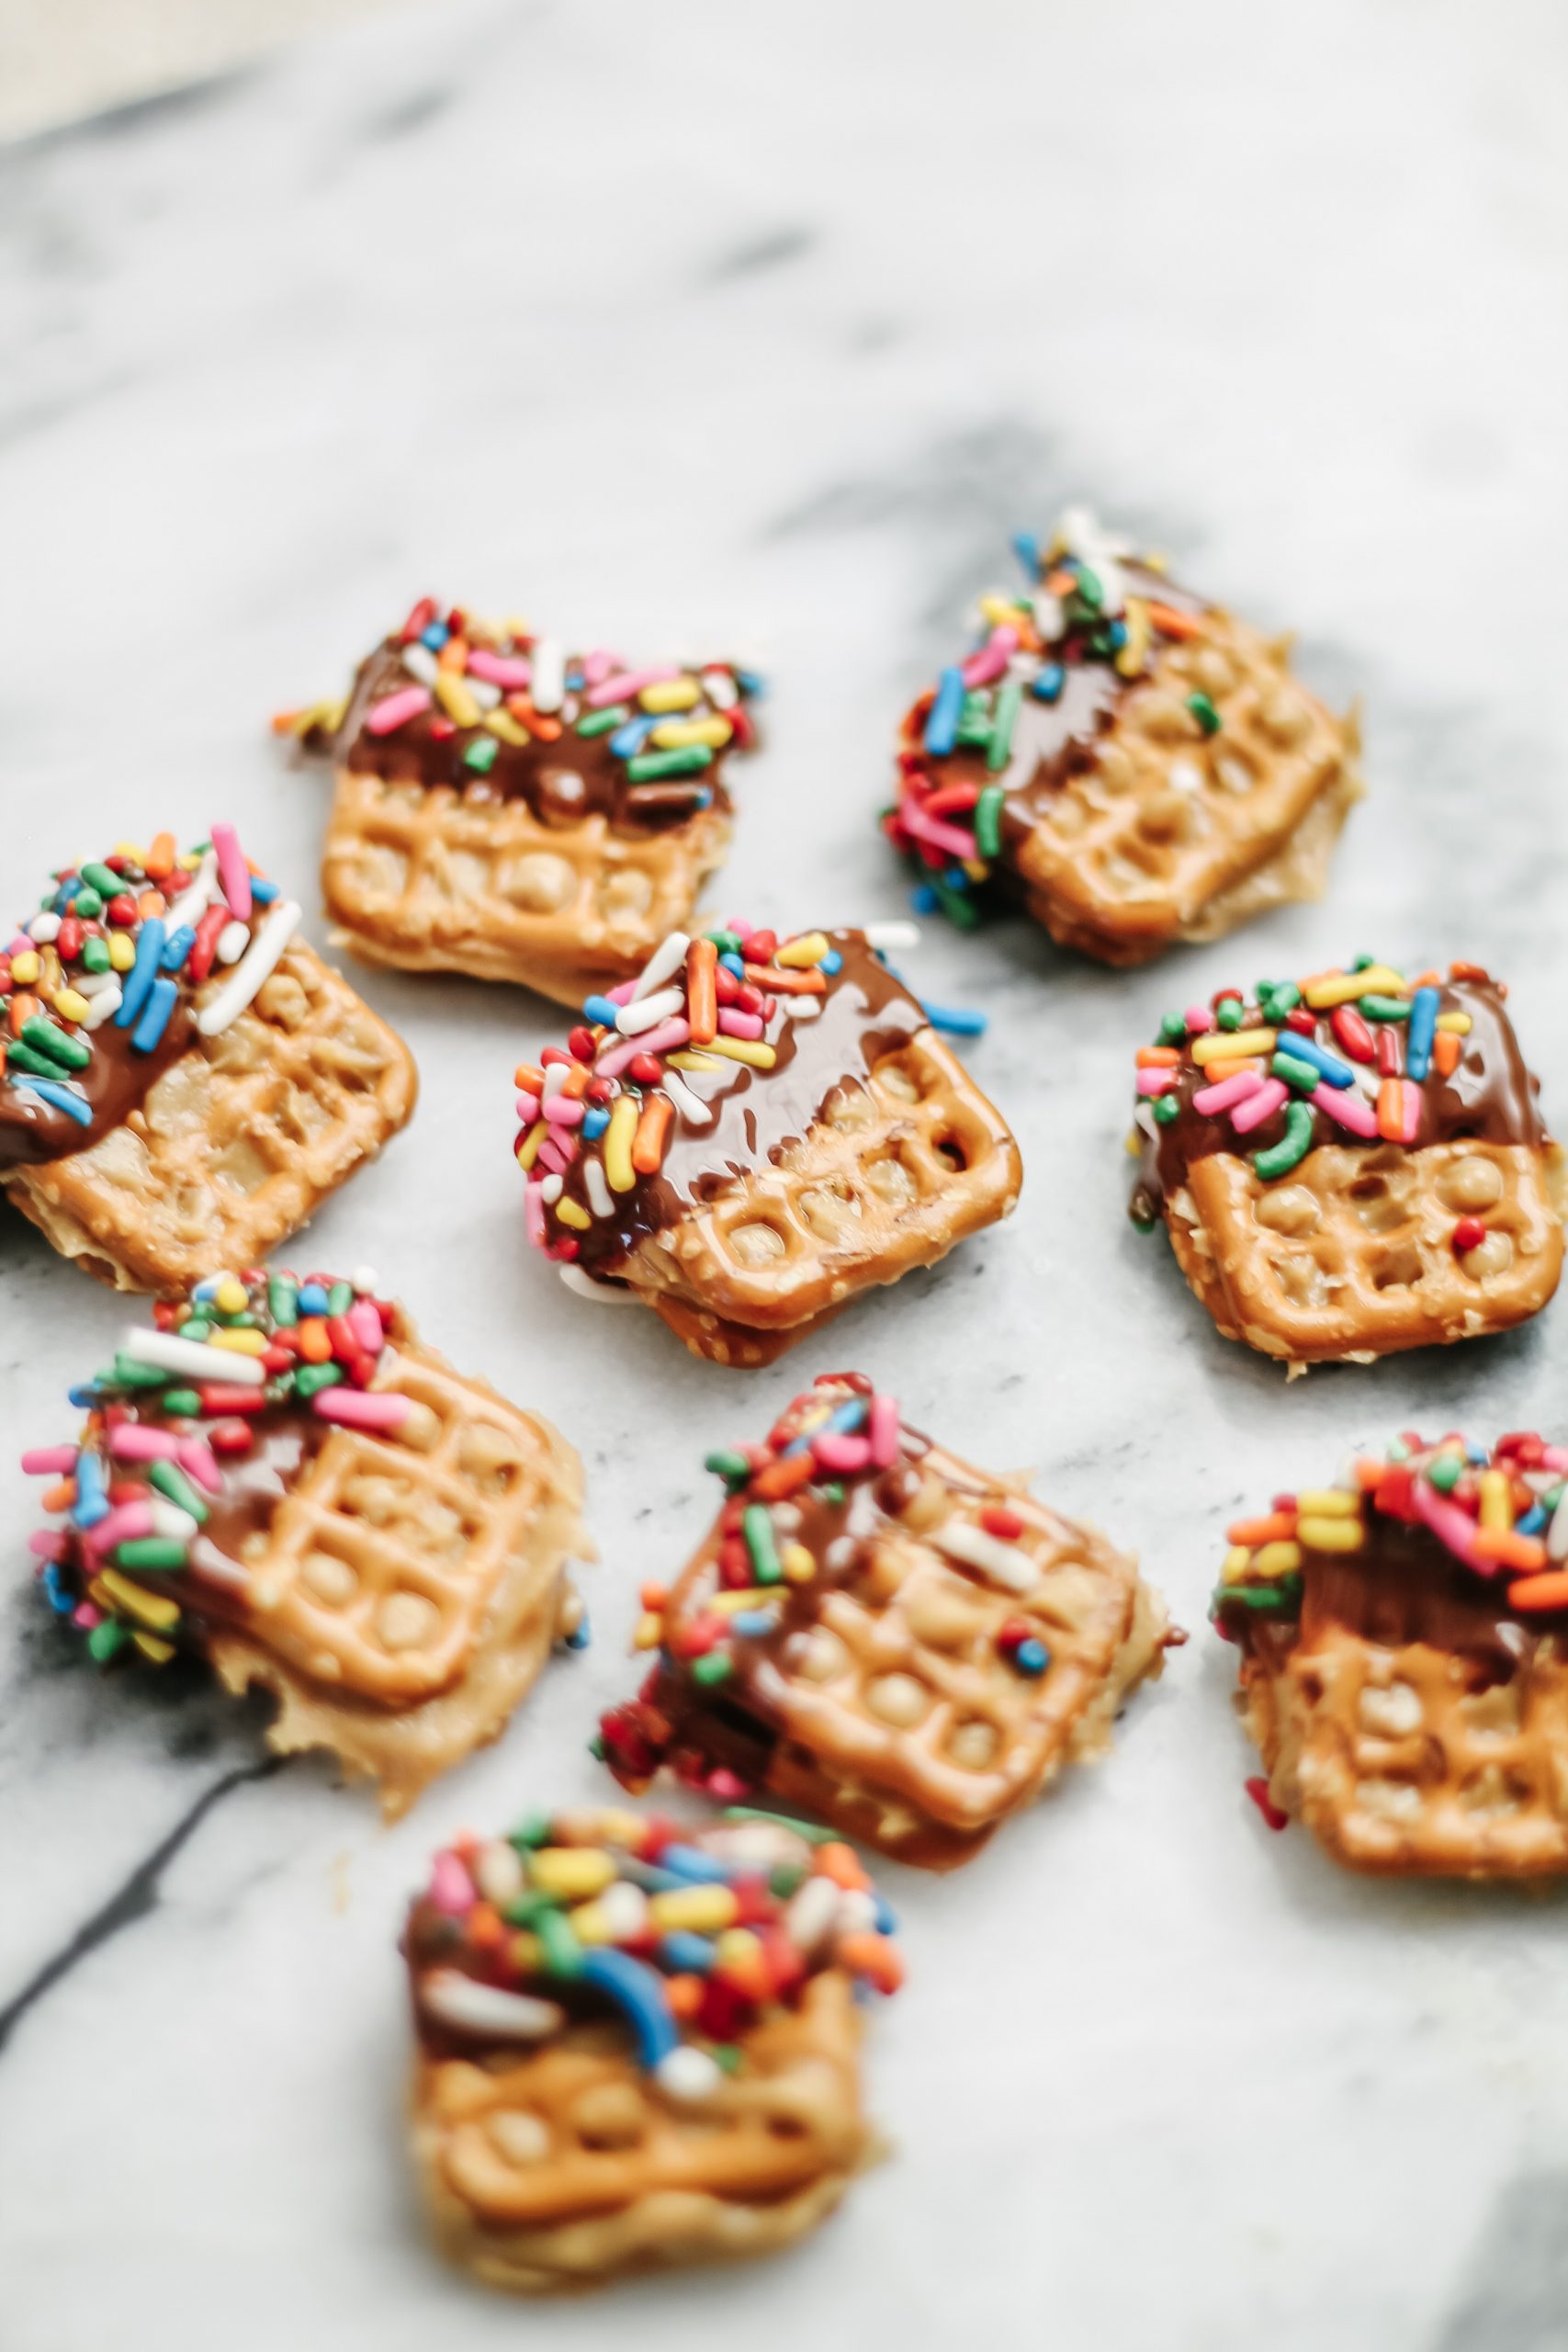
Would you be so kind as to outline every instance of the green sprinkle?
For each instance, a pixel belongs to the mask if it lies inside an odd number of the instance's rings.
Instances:
[[[1408,1021],[1411,1011],[1411,1001],[1375,994],[1368,994],[1359,999],[1359,1009],[1366,1018],[1385,1023],[1395,1023]]]
[[[268,1309],[276,1327],[291,1328],[298,1324],[298,1284],[291,1277],[275,1274],[268,1280]]]
[[[582,1950],[578,1939],[564,1915],[557,1908],[540,1913],[533,1928],[539,1939],[543,1966],[547,1974],[575,1979],[582,1974]]]
[[[1098,612],[1104,604],[1104,587],[1097,574],[1087,567],[1080,567],[1072,592],[1084,605],[1093,612]]]
[[[166,1460],[158,1460],[151,1464],[148,1470],[149,1481],[172,1502],[186,1512],[201,1525],[209,1517],[209,1508],[190,1482],[175,1464]]]
[[[576,730],[581,738],[593,738],[613,730],[632,717],[630,705],[622,703],[604,709],[587,712],[578,720]]]
[[[83,942],[80,959],[85,969],[97,975],[110,968],[110,958],[107,940],[93,935]]]
[[[837,1841],[840,1834],[837,1830],[811,1824],[769,1810],[742,1805],[734,1805],[724,1808],[723,1819],[728,1822],[754,1822],[783,1827],[797,1835],[809,1845],[821,1845]]]
[[[346,1313],[353,1305],[355,1294],[352,1283],[344,1278],[332,1283],[328,1293],[328,1314],[333,1316],[341,1316]]]
[[[1186,706],[1205,735],[1211,736],[1219,731],[1222,725],[1221,717],[1211,698],[1201,691],[1196,691],[1186,697]]]
[[[501,748],[499,739],[489,733],[478,735],[466,748],[463,753],[463,763],[473,772],[483,775],[489,773],[497,759]]]
[[[1165,1125],[1172,1123],[1180,1114],[1180,1103],[1179,1095],[1174,1090],[1153,1098],[1152,1110],[1154,1118],[1158,1124]]]
[[[287,1402],[295,1396],[296,1373],[291,1370],[269,1381],[264,1388],[264,1396],[269,1404]]]
[[[101,862],[91,861],[79,869],[82,882],[107,899],[115,896],[125,888],[124,880]]]
[[[335,1363],[303,1366],[295,1372],[295,1395],[307,1399],[311,1398],[321,1390],[343,1383],[346,1375]]]
[[[777,1552],[771,1513],[765,1504],[754,1503],[746,1507],[742,1516],[742,1532],[758,1581],[761,1583],[775,1583],[782,1580],[783,1569]]]
[[[728,1679],[734,1671],[734,1661],[724,1650],[715,1649],[701,1656],[692,1662],[690,1670],[694,1680],[704,1687],[715,1687]]]
[[[159,1367],[142,1363],[121,1352],[116,1353],[111,1379],[117,1385],[135,1388],[163,1388],[171,1380],[171,1374]]]
[[[186,1565],[186,1552],[183,1543],[168,1538],[149,1537],[124,1541],[116,1547],[112,1555],[114,1566],[126,1571],[173,1571],[184,1569]]]
[[[547,1914],[560,1912],[562,1899],[537,1889],[526,1889],[504,1908],[504,1916],[509,1924],[523,1928],[534,1928]]]
[[[1263,1613],[1286,1613],[1298,1605],[1303,1589],[1303,1579],[1299,1574],[1290,1574],[1267,1583],[1246,1585],[1224,1585],[1216,1589],[1213,1604],[1217,1611],[1227,1603],[1237,1602],[1253,1611]]]
[[[1372,968],[1380,959],[1373,956],[1362,954],[1356,956],[1352,961],[1350,968],[1353,973]]]
[[[979,750],[988,747],[992,731],[992,723],[989,715],[983,713],[976,717],[961,720],[955,731],[955,746],[966,750]]]
[[[85,888],[78,891],[73,904],[73,911],[83,920],[94,920],[103,912],[104,899],[98,891],[91,888]]]
[[[990,698],[988,689],[970,689],[964,695],[960,715],[960,723],[974,725],[983,722],[989,728]]]
[[[949,883],[944,876],[928,872],[922,878],[934,893],[944,914],[955,926],[963,930],[974,930],[979,922],[979,913],[967,891],[961,891]]]
[[[124,1623],[113,1618],[106,1618],[89,1632],[87,1645],[90,1656],[99,1665],[108,1664],[131,1637]]]
[[[1322,1072],[1314,1066],[1286,1052],[1277,1052],[1271,1059],[1270,1068],[1272,1074],[1303,1093],[1311,1095],[1322,1080]]]
[[[710,929],[702,935],[716,945],[720,956],[727,954],[741,955],[744,944],[737,933],[723,929]]]
[[[721,1450],[711,1453],[705,1457],[704,1468],[732,1485],[743,1486],[749,1482],[751,1475],[750,1464],[743,1453],[730,1450]]]
[[[698,744],[636,755],[626,763],[626,772],[629,782],[636,784],[699,774],[712,763],[713,752],[709,746]]]
[[[987,754],[987,769],[993,774],[999,773],[1010,759],[1013,736],[1022,699],[1023,683],[1017,679],[1008,679],[1000,687],[997,696],[995,716]]]
[[[711,2054],[721,2071],[728,2075],[738,2075],[743,2065],[743,2053],[739,2046],[732,2043],[714,2043],[711,2050]]]
[[[770,1892],[782,1900],[786,1900],[796,1892],[808,1874],[805,1866],[796,1864],[777,1864],[770,1871],[768,1881]]]
[[[192,1388],[168,1389],[161,1401],[164,1411],[174,1417],[194,1418],[199,1416],[202,1408],[198,1393]]]
[[[1234,998],[1224,998],[1215,1009],[1216,1026],[1223,1031],[1233,1032],[1241,1029],[1244,1017],[1244,1006]]]
[[[1309,1104],[1297,1101],[1290,1102],[1285,1110],[1286,1133],[1280,1142],[1255,1154],[1252,1160],[1253,1169],[1260,1181],[1270,1182],[1294,1169],[1312,1148],[1314,1122],[1314,1114]]]
[[[67,1074],[65,1066],[51,1054],[24,1043],[20,1039],[10,1042],[6,1066],[8,1072],[21,1071],[26,1074],[59,1081]],[[27,1025],[30,1028],[46,1024],[30,1022]]]
[[[1409,1458],[1412,1449],[1401,1440],[1396,1439],[1390,1442],[1385,1449],[1387,1460],[1392,1463],[1401,1463]]]
[[[830,1508],[841,1508],[845,1498],[845,1490],[841,1481],[836,1479],[827,1482],[822,1488],[823,1498]]]
[[[209,1316],[191,1317],[179,1329],[179,1336],[194,1342],[204,1342],[210,1339],[214,1325]]]
[[[1179,1012],[1170,1012],[1162,1015],[1159,1027],[1158,1041],[1166,1045],[1180,1044],[1185,1038],[1187,1027],[1185,1014]]]
[[[1295,1009],[1302,1002],[1302,992],[1295,983],[1289,981],[1269,982],[1258,982],[1258,996],[1261,1003],[1266,995],[1269,1007],[1278,1009],[1270,1013],[1270,1019],[1277,1019],[1284,1013]]]
[[[1446,1494],[1450,1493],[1463,1474],[1466,1465],[1462,1457],[1457,1454],[1438,1454],[1427,1466],[1425,1474],[1429,1483],[1440,1492]]]
[[[1001,845],[1000,815],[1005,795],[1001,785],[992,785],[982,790],[975,810],[975,834],[976,849],[982,856],[992,860],[999,854]]]
[[[507,1841],[522,1851],[544,1846],[549,1841],[553,1826],[549,1815],[540,1813],[536,1813],[525,1816],[522,1822],[507,1835]]]

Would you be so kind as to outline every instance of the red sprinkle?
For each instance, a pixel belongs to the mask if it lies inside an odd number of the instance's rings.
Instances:
[[[1481,1218],[1467,1214],[1457,1221],[1451,1236],[1452,1248],[1456,1253],[1463,1253],[1478,1247],[1486,1237],[1486,1228]]]
[[[646,1054],[639,1054],[634,1057],[627,1069],[627,1074],[637,1084],[656,1085],[662,1075],[661,1065],[655,1057]]]
[[[1270,1831],[1282,1832],[1289,1825],[1289,1815],[1276,1805],[1270,1796],[1267,1781],[1261,1777],[1249,1778],[1244,1784],[1247,1794],[1250,1797]]]
[[[981,1524],[985,1532],[1003,1541],[1015,1541],[1023,1533],[1024,1521],[1017,1513],[1000,1505],[987,1504],[980,1513]]]
[[[1371,1032],[1365,1019],[1352,1004],[1344,1004],[1332,1009],[1330,1024],[1337,1043],[1352,1059],[1364,1063],[1371,1063],[1375,1049]]]
[[[568,1043],[570,1053],[578,1062],[592,1063],[594,1057],[594,1041],[592,1033],[586,1025],[579,1024],[570,1032]]]
[[[1292,1010],[1286,1016],[1283,1025],[1298,1034],[1312,1036],[1315,1035],[1316,1017],[1307,1007],[1298,1007]]]

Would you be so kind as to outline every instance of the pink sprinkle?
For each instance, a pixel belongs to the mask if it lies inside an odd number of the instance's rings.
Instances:
[[[187,1437],[179,1441],[176,1457],[180,1467],[209,1492],[217,1493],[222,1490],[222,1477],[217,1461],[207,1441],[199,1437]]]
[[[69,1547],[67,1537],[59,1531],[40,1530],[30,1534],[28,1539],[28,1548],[32,1555],[43,1561],[62,1561],[67,1555]]]
[[[436,1857],[433,1865],[430,1884],[430,1897],[437,1908],[452,1917],[466,1914],[478,1900],[477,1891],[469,1873],[457,1854],[445,1850]]]
[[[580,1125],[585,1112],[582,1102],[561,1094],[558,1094],[541,1103],[542,1114],[550,1125],[570,1127]]]
[[[866,1437],[843,1432],[825,1431],[812,1439],[811,1449],[814,1459],[823,1469],[834,1474],[849,1474],[860,1471],[868,1465],[872,1458],[872,1448]]]
[[[1136,1070],[1136,1091],[1140,1097],[1155,1097],[1168,1091],[1177,1083],[1177,1074],[1168,1067],[1145,1067]]]
[[[622,671],[604,678],[587,694],[586,700],[591,707],[599,708],[636,695],[649,685],[679,678],[682,673],[676,665],[666,665],[637,671]]]
[[[1379,1134],[1375,1110],[1356,1089],[1336,1090],[1324,1083],[1316,1088],[1310,1099],[1314,1106],[1349,1132],[1365,1138],[1373,1138]]]
[[[83,1631],[93,1631],[103,1620],[103,1613],[91,1601],[84,1601],[73,1611],[70,1621],[73,1626]]]
[[[569,1135],[552,1132],[541,1146],[535,1164],[543,1167],[547,1172],[564,1175],[576,1157],[576,1139]]]
[[[1222,1081],[1197,1091],[1191,1098],[1192,1107],[1202,1116],[1216,1116],[1258,1091],[1265,1082],[1257,1070],[1242,1070]]]
[[[638,985],[635,979],[618,984],[615,988],[599,992],[604,995],[607,1001],[623,1006],[633,1001]]]
[[[1422,1090],[1412,1080],[1406,1079],[1402,1081],[1403,1106],[1402,1142],[1407,1146],[1416,1142],[1419,1129],[1422,1106]]]
[[[531,679],[531,663],[525,658],[501,656],[480,647],[468,650],[466,665],[467,673],[507,691],[521,691],[527,687]]]
[[[1413,1481],[1412,1495],[1418,1513],[1447,1547],[1466,1565],[1483,1576],[1496,1575],[1498,1564],[1480,1558],[1474,1552],[1475,1521],[1459,1506],[1438,1493],[1425,1478],[1418,1476]]]
[[[349,1310],[347,1319],[350,1327],[366,1352],[373,1356],[378,1354],[384,1342],[385,1333],[381,1317],[376,1303],[369,1298],[363,1297],[356,1299]]]
[[[690,1024],[683,1017],[676,1017],[637,1037],[628,1039],[601,1056],[595,1064],[595,1074],[608,1080],[620,1074],[639,1053],[657,1055],[688,1045],[691,1037]]]
[[[541,1182],[531,1181],[525,1186],[525,1227],[528,1239],[533,1246],[544,1247],[547,1239]]]
[[[1545,1447],[1542,1452],[1541,1464],[1543,1468],[1560,1475],[1568,1471],[1568,1450],[1561,1447]]]
[[[401,1427],[412,1410],[413,1400],[402,1394],[384,1391],[367,1392],[342,1386],[317,1391],[311,1401],[314,1412],[330,1421],[366,1430],[391,1432]]]
[[[249,921],[253,909],[253,898],[249,870],[233,826],[226,822],[215,822],[209,828],[211,844],[216,854],[220,879],[224,896],[234,917],[241,922]]]
[[[1214,1030],[1216,1026],[1216,1017],[1213,1010],[1206,1006],[1195,1005],[1187,1009],[1183,1016],[1189,1035],[1202,1034]]]
[[[971,860],[976,855],[975,836],[940,820],[930,818],[911,800],[905,800],[900,812],[902,822],[911,835],[960,860]]]
[[[764,1023],[759,1015],[744,1013],[724,1007],[717,1013],[717,1029],[720,1034],[749,1040],[759,1040],[763,1036]]]
[[[540,1115],[541,1108],[540,1097],[531,1093],[520,1092],[516,1097],[516,1110],[520,1124],[526,1127],[532,1126]]]
[[[66,1476],[74,1471],[78,1457],[78,1448],[67,1445],[32,1449],[22,1453],[20,1465],[24,1473],[30,1476]]]
[[[743,946],[748,943],[754,933],[756,927],[744,920],[737,918],[729,918],[725,927],[740,939]]]
[[[709,1774],[705,1784],[708,1792],[716,1802],[729,1804],[744,1802],[751,1792],[750,1785],[741,1780],[727,1768],[719,1767]]]
[[[1288,1090],[1283,1081],[1271,1079],[1260,1082],[1257,1091],[1231,1113],[1233,1127],[1238,1133],[1247,1133],[1261,1124],[1287,1101]]]
[[[872,1464],[880,1469],[889,1466],[897,1458],[899,1437],[899,1410],[897,1401],[890,1396],[878,1393],[871,1400],[868,1422],[868,1436]]]
[[[95,1556],[108,1553],[120,1542],[137,1539],[153,1534],[154,1525],[151,1506],[147,1503],[132,1502],[116,1508],[80,1537],[84,1549]]]
[[[585,686],[592,688],[602,683],[611,675],[616,666],[616,657],[603,649],[596,649],[584,656],[581,664]]]
[[[414,684],[380,699],[367,710],[364,723],[367,731],[377,736],[389,733],[432,707],[432,695],[423,685]]]
[[[1019,643],[1018,630],[1005,624],[994,628],[987,643],[962,665],[961,673],[965,688],[973,689],[995,680],[1005,673],[1010,656]]]
[[[121,1424],[111,1430],[108,1435],[109,1451],[118,1458],[135,1461],[175,1460],[177,1451],[177,1441],[171,1432],[136,1424]]]

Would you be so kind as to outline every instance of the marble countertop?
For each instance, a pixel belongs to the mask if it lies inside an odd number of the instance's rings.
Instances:
[[[596,1708],[626,1690],[636,1582],[677,1565],[706,1521],[703,1450],[761,1424],[815,1360],[742,1378],[689,1360],[650,1316],[598,1319],[525,1260],[506,1079],[554,1025],[536,999],[456,981],[363,980],[418,1054],[424,1092],[414,1126],[317,1220],[310,1259],[376,1263],[450,1357],[557,1418],[589,1465],[595,1647],[552,1668],[505,1736],[392,1829],[312,1761],[264,1771],[255,1717],[200,1689],[62,1667],[27,1586],[18,1443],[47,1442],[123,1313],[11,1216],[0,1221],[0,1506],[17,1569],[0,1623],[0,2334],[8,2352],[409,2352],[636,2329],[639,2346],[990,2342],[1213,2352],[1544,2352],[1568,2331],[1568,1984],[1560,1900],[1359,1882],[1258,1821],[1204,1601],[1228,1516],[1404,1425],[1562,1426],[1568,1302],[1512,1338],[1297,1381],[1213,1336],[1168,1257],[1123,1219],[1128,1052],[1167,1001],[1366,949],[1500,967],[1552,1115],[1568,1121],[1562,910],[1568,671],[1562,659],[1568,167],[1561,135],[1562,12],[1379,5],[796,6],[786,12],[455,0],[370,20],[188,95],[0,153],[0,754],[11,901],[85,843],[233,815],[269,871],[311,888],[322,787],[276,757],[267,711],[332,687],[389,616],[425,587],[631,648],[760,649],[775,685],[722,902],[790,925],[899,913],[905,888],[873,830],[895,717],[976,592],[1008,571],[1006,535],[1079,496],[1177,552],[1192,580],[1300,639],[1307,676],[1365,709],[1371,797],[1352,820],[1328,902],[1129,977],[1072,962],[1018,923],[962,938],[930,926],[911,977],[994,1016],[972,1066],[1014,1120],[1028,1173],[1015,1220],[847,1317],[831,1340],[961,1451],[1038,1470],[1043,1492],[1133,1546],[1197,1637],[1123,1719],[1116,1747],[944,1883],[892,1871],[913,1973],[871,2040],[871,2091],[897,2151],[808,2247],[778,2263],[529,2314],[451,2278],[426,2250],[400,2148],[405,2032],[393,1936],[426,1852],[448,1831],[604,1787],[583,1746]]]

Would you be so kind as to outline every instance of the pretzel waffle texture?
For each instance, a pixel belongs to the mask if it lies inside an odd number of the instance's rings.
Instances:
[[[216,1266],[252,1264],[308,1221],[329,1196],[406,1124],[414,1107],[418,1076],[403,1043],[310,947],[296,940],[249,1008],[220,1034],[194,1045],[156,1079],[141,1104],[97,1143],[66,1158],[6,1172],[8,1196],[61,1253],[117,1289],[177,1295]],[[223,981],[220,976],[196,995],[197,1009]]]
[[[1144,963],[1175,941],[1209,942],[1276,905],[1322,897],[1333,844],[1361,790],[1357,719],[1336,720],[1289,673],[1289,639],[1270,639],[1224,612],[1209,609],[1197,638],[1162,648],[1148,679],[1127,693],[1089,765],[1043,798],[1014,858],[1029,910],[1057,941],[1123,967]],[[1207,732],[1187,702],[1194,693],[1206,697],[1220,724]]]
[[[421,2053],[412,2098],[412,2142],[427,2208],[440,2245],[452,2261],[489,2284],[528,2293],[586,2288],[617,2276],[778,2251],[807,2233],[831,2211],[874,2150],[859,2092],[860,2019],[844,1976],[828,1972],[808,1982],[796,2008],[771,2013],[741,2035],[745,2067],[696,2111],[678,2106],[631,2054],[614,2025],[581,2020],[536,2053],[490,2053],[480,2062]]]
[[[339,765],[324,850],[322,881],[325,903],[345,943],[363,961],[415,971],[452,971],[525,985],[575,1009],[586,994],[634,977],[666,933],[688,923],[705,884],[725,857],[731,828],[728,811],[716,805],[665,831],[615,830],[600,812],[570,824],[539,820],[524,798],[474,805],[449,786],[391,779]]]
[[[582,1471],[575,1452],[547,1421],[518,1410],[482,1382],[458,1376],[437,1354],[405,1339],[388,1351],[373,1386],[410,1396],[420,1408],[395,1436],[336,1427],[281,1499],[247,1558],[249,1627],[215,1629],[207,1645],[216,1672],[233,1693],[259,1684],[279,1702],[266,1737],[278,1753],[325,1747],[352,1773],[376,1781],[389,1818],[403,1813],[431,1780],[498,1735],[536,1679],[555,1639],[574,1628],[580,1609],[565,1564],[593,1555],[581,1523]]]
[[[1005,1123],[946,1046],[927,1028],[871,1066],[867,1078],[837,1089],[802,1139],[639,1243],[624,1270],[626,1282],[696,1353],[716,1363],[748,1367],[763,1365],[832,1318],[854,1295],[938,1261],[965,1237],[1011,1212],[1022,1179],[1020,1155]]]
[[[1222,1151],[1192,1161],[1184,1187],[1168,1203],[1168,1226],[1180,1269],[1223,1335],[1297,1364],[1345,1358],[1364,1362],[1397,1351],[1503,1331],[1540,1312],[1556,1290],[1562,1261],[1563,1165],[1558,1148],[1496,1143],[1468,1136],[1411,1150],[1391,1144],[1364,1148],[1325,1144],[1308,1153],[1284,1183],[1261,1182],[1247,1159]],[[1456,1213],[1485,1213],[1486,1240],[1475,1250],[1456,1253],[1452,1239]]]

